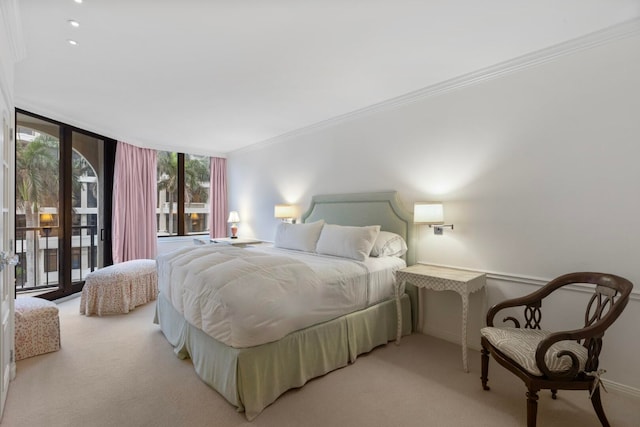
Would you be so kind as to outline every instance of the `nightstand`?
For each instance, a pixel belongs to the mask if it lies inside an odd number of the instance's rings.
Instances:
[[[396,277],[398,283],[408,282],[419,288],[418,315],[418,327],[421,332],[423,321],[423,316],[421,304],[421,294],[422,289],[429,289],[439,291],[449,290],[459,293],[462,299],[462,335],[461,339],[463,364],[464,371],[468,373],[467,346],[467,324],[469,296],[472,293],[483,289],[486,283],[486,275],[483,273],[471,271],[420,264],[416,264],[398,271]]]
[[[258,244],[263,242],[257,239],[245,238],[234,238],[236,239],[228,238],[214,238],[209,241],[213,244],[226,244],[241,247],[245,247],[249,245]]]

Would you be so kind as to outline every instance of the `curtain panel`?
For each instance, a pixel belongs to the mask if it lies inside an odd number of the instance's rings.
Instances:
[[[141,148],[119,141],[117,145],[114,174],[112,234],[113,244],[113,256],[114,264],[135,259],[155,259],[157,252],[157,220],[156,216],[157,198],[157,151],[150,149]]]
[[[227,192],[226,158],[211,157],[210,166],[210,207],[209,224],[210,236],[214,238],[227,237],[227,213],[228,209]]]

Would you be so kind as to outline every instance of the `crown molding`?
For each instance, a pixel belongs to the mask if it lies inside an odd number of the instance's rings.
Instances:
[[[20,14],[18,4],[18,0],[0,0],[0,11],[2,15],[5,31],[11,50],[13,62],[18,62],[26,57],[26,49],[23,37]]]
[[[118,134],[117,130],[107,127],[98,126],[81,120],[77,120],[67,115],[56,112],[51,109],[43,107],[22,99],[16,96],[15,103],[16,107],[22,110],[42,116],[48,119],[52,120],[81,129],[90,131],[96,134],[104,137],[122,141],[140,148],[149,148],[161,151],[167,151],[184,152],[185,148],[184,146],[153,143],[146,142],[141,140],[126,138]],[[213,157],[219,157],[226,158],[227,154],[211,150],[196,150],[190,149],[189,154],[199,155]]]
[[[445,93],[498,78],[518,71],[554,61],[560,58],[625,38],[640,35],[640,17],[546,48],[505,61],[402,95],[307,126],[253,144],[230,152],[229,154],[248,152],[256,150],[348,121],[384,111],[398,108],[419,101]]]

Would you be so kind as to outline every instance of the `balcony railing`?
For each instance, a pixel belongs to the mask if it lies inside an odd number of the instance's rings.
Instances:
[[[19,262],[16,266],[16,280],[15,284],[16,292],[55,288],[59,287],[59,262],[58,233],[59,227],[16,227],[16,241],[15,254],[19,257]],[[82,226],[72,226],[72,251],[71,255],[72,275],[72,282],[81,282],[88,273],[94,271],[96,267],[97,249],[97,225],[84,225]]]

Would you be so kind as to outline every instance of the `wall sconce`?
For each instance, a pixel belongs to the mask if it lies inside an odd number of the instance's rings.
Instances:
[[[428,224],[429,226],[434,228],[434,235],[443,235],[443,228],[454,228],[453,224],[444,224],[443,211],[443,204],[440,202],[419,202],[414,204],[414,224]]]
[[[277,204],[274,208],[274,217],[281,220],[285,222],[295,223],[296,210],[294,205]]]
[[[231,231],[232,235],[229,237],[232,239],[236,239],[237,237],[237,228],[238,230],[237,224],[240,220],[239,215],[237,211],[231,211],[228,218],[228,223],[231,223]]]

